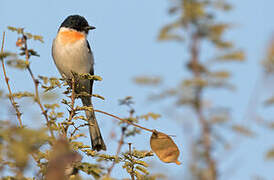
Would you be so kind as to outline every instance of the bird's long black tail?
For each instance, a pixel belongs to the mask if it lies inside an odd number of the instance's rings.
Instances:
[[[88,120],[89,126],[89,130],[91,141],[92,149],[98,151],[102,150],[106,150],[106,147],[103,139],[101,135],[100,129],[97,122],[94,111],[93,110],[91,111],[86,111],[86,116]],[[81,99],[84,106],[93,107],[92,104],[91,99],[88,97],[82,97]]]

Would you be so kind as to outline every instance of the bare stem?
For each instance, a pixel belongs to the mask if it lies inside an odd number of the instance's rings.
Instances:
[[[135,180],[134,173],[134,165],[131,165],[131,174],[130,172],[131,178],[133,180]],[[132,153],[131,149],[133,149],[131,147],[132,143],[128,143],[129,147],[129,154],[132,160]]]
[[[210,174],[209,180],[216,180],[217,178],[216,163],[213,158],[212,156],[211,149],[212,151],[212,146],[210,138],[211,132],[210,125],[206,120],[203,115],[202,102],[202,91],[203,91],[202,87],[198,85],[196,88],[195,99],[195,109],[197,113],[200,124],[202,127],[202,142],[205,149],[205,153],[206,161],[207,162]],[[196,79],[201,77],[201,72],[199,69],[199,57],[198,59],[199,53],[199,35],[195,32],[192,37],[191,52],[191,61],[193,65],[193,71],[192,71]]]
[[[71,98],[70,96],[71,100],[71,105],[70,109],[71,108],[70,112],[70,116],[69,117],[68,122],[71,122],[76,113],[75,113],[76,111],[74,107],[75,103],[75,78],[73,75],[71,83],[71,90],[72,88],[71,94]],[[66,125],[65,130],[65,132],[66,134],[69,127],[69,125],[70,124]]]
[[[125,119],[119,118],[119,117],[114,115],[100,110],[94,109],[94,112],[98,112],[112,117],[119,120],[131,125],[132,125],[139,128],[153,133],[154,131],[150,129],[146,128],[131,122]]]
[[[19,122],[19,126],[22,128],[23,126],[21,118],[21,112],[20,112],[16,102],[15,101],[13,96],[12,93],[9,83],[9,77],[8,79],[5,67],[5,64],[3,58],[1,58],[1,60],[3,72],[5,79],[6,84],[9,92],[9,98],[12,105],[16,112],[16,115]],[[1,53],[3,53],[4,44],[5,36],[5,32],[3,32],[3,36],[1,49]]]
[[[74,135],[76,132],[77,131],[82,127],[89,126],[89,124],[87,123],[83,124],[82,124],[77,127],[74,125],[73,124],[74,129],[73,132],[70,133],[70,137],[74,136]]]
[[[107,177],[110,177],[112,171],[115,165],[117,160],[119,157],[120,152],[123,144],[124,144],[124,140],[125,132],[126,128],[122,127],[122,132],[119,142],[116,153],[116,157],[112,164],[108,169]]]
[[[27,45],[27,38],[23,33],[23,39],[25,50],[25,55],[27,67],[27,69],[34,83],[35,89],[35,98],[34,98],[36,103],[38,104],[47,122],[47,125],[50,131],[51,136],[54,138],[54,134],[52,129],[51,128],[51,127],[47,113],[44,108],[42,104],[41,104],[38,88],[39,82],[34,76],[32,71],[30,67],[29,58],[29,53]]]

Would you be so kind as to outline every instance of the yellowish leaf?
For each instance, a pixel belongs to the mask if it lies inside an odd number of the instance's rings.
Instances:
[[[100,99],[104,100],[106,99],[102,96],[98,94],[92,94],[92,96]]]
[[[214,24],[216,25],[212,25],[210,28],[211,36],[213,39],[220,39],[220,38],[224,32],[225,30],[229,28],[229,25],[227,24]]]
[[[239,125],[233,125],[232,128],[235,132],[239,133],[246,136],[251,136],[249,137],[254,136],[254,132],[253,132],[249,129],[243,126]]]
[[[269,150],[268,151],[266,154],[265,158],[268,160],[274,160],[274,148]]]
[[[217,60],[222,61],[232,61],[230,60],[235,61],[244,61],[245,59],[245,55],[243,51],[239,50],[239,51],[232,52],[224,55],[222,55],[216,58]]]
[[[230,72],[226,71],[219,71],[215,72],[210,72],[210,76],[218,78],[229,78],[230,76]]]
[[[151,147],[153,151],[158,157],[160,160],[166,163],[175,163],[178,165],[182,164],[178,161],[179,154],[180,154],[179,150],[177,146],[169,136],[163,133],[162,133],[155,130],[154,131],[151,136],[150,143]]]
[[[159,85],[162,81],[163,80],[159,77],[153,76],[155,77],[145,76],[138,76],[140,77],[135,77],[134,80],[137,84],[144,85]]]
[[[184,39],[181,35],[175,32],[174,31],[182,25],[180,21],[170,24],[167,25],[162,28],[159,34],[158,39],[158,40],[162,41],[164,40],[168,40],[183,41]]]

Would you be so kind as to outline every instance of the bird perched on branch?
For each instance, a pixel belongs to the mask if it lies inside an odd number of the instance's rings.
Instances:
[[[89,25],[87,21],[84,17],[77,15],[71,15],[66,18],[61,25],[59,29],[56,37],[53,42],[52,49],[52,55],[55,63],[61,75],[66,79],[71,79],[73,75],[72,72],[80,74],[91,73],[89,74],[94,75],[94,60],[92,52],[89,44],[87,40],[87,36],[89,31],[95,29],[95,27]],[[92,144],[92,149],[98,151],[102,150],[106,150],[105,144],[100,132],[94,111],[86,111],[86,115],[89,123],[89,128],[90,136]],[[93,80],[81,79],[76,82],[78,88],[75,89],[76,93],[87,93],[92,94],[93,84]],[[84,106],[92,107],[92,101],[90,97],[86,96],[80,96],[81,99]]]

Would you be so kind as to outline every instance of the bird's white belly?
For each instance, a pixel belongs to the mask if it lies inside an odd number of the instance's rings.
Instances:
[[[86,40],[80,40],[74,43],[65,45],[61,45],[61,41],[60,43],[57,38],[54,45],[53,46],[53,52],[52,50],[54,60],[57,67],[62,76],[71,77],[71,71],[82,74],[85,73],[89,73],[93,67],[93,58],[92,54],[88,52],[87,43],[86,45]]]

